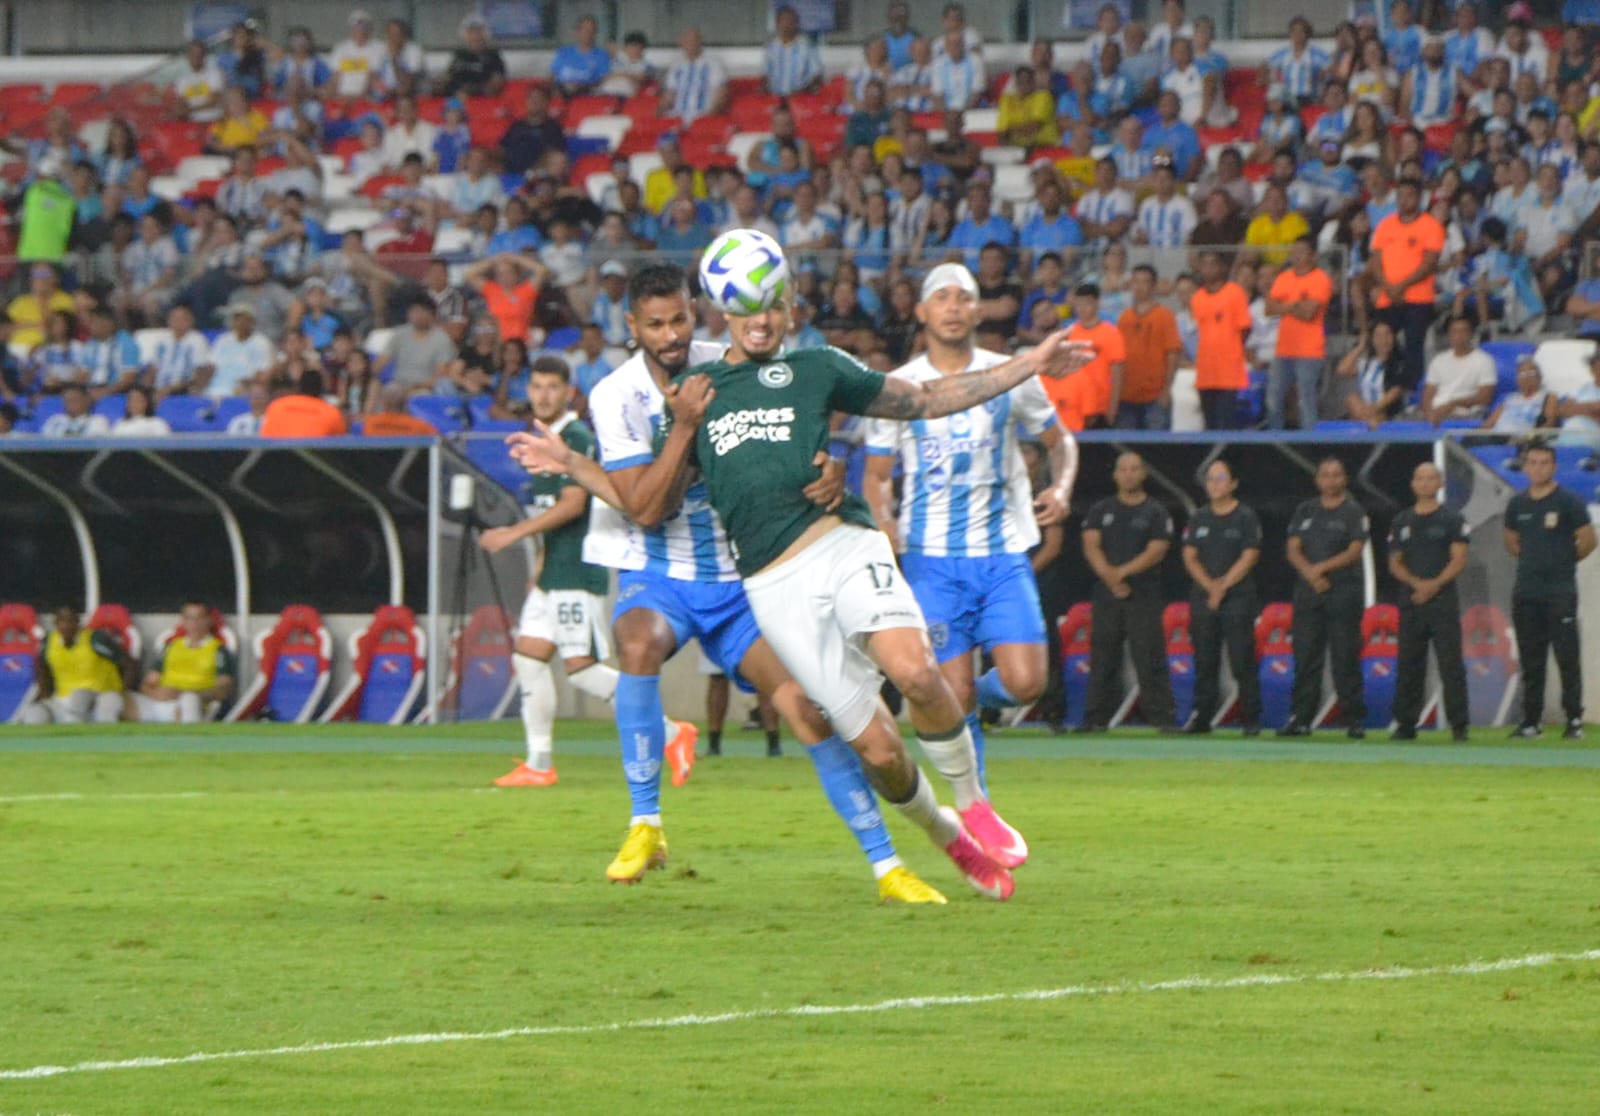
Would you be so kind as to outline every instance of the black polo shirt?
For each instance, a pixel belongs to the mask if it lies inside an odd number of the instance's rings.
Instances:
[[[1340,554],[1356,541],[1366,541],[1369,536],[1369,521],[1363,509],[1353,498],[1346,496],[1340,504],[1332,508],[1325,507],[1319,497],[1305,501],[1295,509],[1290,523],[1288,538],[1299,538],[1304,556],[1312,563],[1319,563]],[[1363,581],[1361,566],[1359,562],[1331,572],[1328,576],[1331,591],[1358,589]]]
[[[1400,555],[1408,571],[1419,578],[1430,579],[1438,576],[1449,563],[1452,546],[1456,543],[1469,543],[1470,529],[1460,514],[1448,508],[1441,506],[1424,516],[1411,507],[1399,513],[1392,522],[1388,540],[1389,551]]]
[[[1576,532],[1591,522],[1586,506],[1573,492],[1558,485],[1543,497],[1536,499],[1525,492],[1511,497],[1505,515],[1505,528],[1518,534],[1520,545],[1513,595],[1521,598],[1537,599],[1576,594]]]
[[[1102,549],[1107,561],[1116,566],[1126,564],[1142,554],[1152,541],[1173,539],[1173,526],[1171,517],[1162,505],[1149,497],[1134,505],[1126,504],[1113,495],[1093,505],[1083,520],[1083,530],[1100,532]],[[1137,595],[1156,595],[1159,589],[1160,571],[1158,565],[1128,579],[1129,588]],[[1097,582],[1097,590],[1104,588]]]
[[[1261,531],[1259,519],[1253,509],[1239,502],[1227,515],[1219,515],[1207,504],[1196,511],[1185,528],[1182,545],[1196,549],[1199,564],[1209,577],[1216,579],[1225,575],[1248,549],[1260,549]],[[1252,579],[1248,577],[1228,590],[1223,602],[1254,596]]]

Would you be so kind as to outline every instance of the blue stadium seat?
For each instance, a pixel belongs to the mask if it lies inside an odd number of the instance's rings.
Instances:
[[[1536,348],[1535,343],[1521,340],[1496,340],[1483,343],[1481,348],[1494,359],[1497,372],[1497,396],[1516,390],[1516,369],[1518,360],[1525,355],[1532,354]]]
[[[1383,424],[1381,431],[1385,434],[1419,434],[1432,433],[1436,430],[1430,422],[1416,420],[1405,420],[1401,421],[1390,421]]]
[[[65,410],[61,395],[40,396],[35,402],[30,413],[18,421],[14,429],[20,433],[38,433],[47,419]]]
[[[407,406],[410,414],[431,423],[443,434],[461,432],[467,425],[467,411],[459,398],[450,396],[426,395],[411,396]]]
[[[545,341],[543,348],[545,353],[558,355],[576,347],[581,337],[581,329],[574,327],[564,327],[550,332]]]
[[[161,401],[157,408],[157,414],[168,423],[174,433],[210,433],[216,430],[213,418],[216,408],[216,402],[204,396],[172,395]]]
[[[1255,637],[1262,704],[1262,725],[1282,727],[1288,721],[1291,709],[1290,697],[1294,672],[1294,658],[1291,639],[1293,611],[1290,603],[1277,602],[1266,605],[1256,622]]]
[[[242,414],[247,413],[250,409],[250,402],[248,397],[235,395],[223,398],[218,402],[213,421],[219,431],[225,431],[232,420]]]
[[[569,159],[575,161],[587,155],[606,154],[610,149],[609,141],[604,137],[584,137],[572,135],[567,135],[565,142],[566,149]]]
[[[485,394],[468,396],[466,403],[469,421],[472,426],[477,427],[481,422],[489,421],[489,414],[493,401],[492,396]]]
[[[468,459],[491,478],[499,483],[509,491],[520,501],[525,502],[525,491],[531,478],[526,471],[512,460],[504,443],[497,438],[473,438],[466,441],[464,449]]]
[[[1163,618],[1164,637],[1172,692],[1175,705],[1175,723],[1181,726],[1189,722],[1194,710],[1195,668],[1195,656],[1190,629],[1190,611],[1187,602],[1174,602],[1165,607]]]
[[[1465,431],[1479,429],[1482,424],[1480,420],[1471,418],[1450,418],[1443,421],[1438,428],[1442,431]]]
[[[1089,642],[1092,623],[1092,607],[1085,601],[1073,605],[1061,620],[1059,626],[1063,663],[1064,706],[1063,724],[1076,727],[1084,722],[1089,671]]]
[[[1357,420],[1319,420],[1315,429],[1319,433],[1342,435],[1364,435],[1369,431],[1366,424]]]
[[[95,404],[94,412],[113,424],[126,416],[127,398],[126,394],[119,393],[104,397]]]

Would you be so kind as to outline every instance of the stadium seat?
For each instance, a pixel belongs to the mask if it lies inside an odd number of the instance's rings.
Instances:
[[[594,138],[602,140],[608,149],[616,149],[634,126],[635,122],[629,116],[607,114],[589,116],[581,119],[569,134],[584,138]]]
[[[1471,724],[1495,726],[1505,723],[1517,686],[1520,670],[1512,629],[1504,612],[1495,605],[1477,604],[1468,608],[1462,616],[1463,655],[1468,681],[1469,716]]]
[[[390,340],[395,332],[393,328],[386,327],[372,330],[368,333],[364,342],[364,346],[369,355],[375,358],[381,356],[387,347]]]
[[[1262,703],[1262,723],[1266,726],[1282,726],[1290,719],[1290,700],[1294,671],[1294,659],[1292,641],[1293,605],[1286,602],[1275,602],[1264,607],[1255,624],[1255,638]]]
[[[325,722],[342,720],[395,725],[404,723],[415,714],[426,676],[426,640],[411,609],[398,605],[385,605],[376,610],[370,623],[350,637],[351,675],[342,692],[336,696],[321,719]]]
[[[34,609],[26,604],[0,604],[0,724],[18,722],[26,706],[33,701],[36,692],[35,671],[44,636]]]
[[[114,394],[105,397],[96,402],[93,409],[95,414],[100,415],[113,424],[126,416],[127,398],[125,394]]]
[[[526,503],[525,494],[530,477],[526,470],[511,459],[508,448],[499,436],[483,436],[466,439],[464,449],[466,457],[486,475],[505,488],[520,502]]]
[[[511,667],[511,655],[513,650],[512,619],[504,610],[492,605],[483,605],[475,611],[453,643],[449,685],[440,707],[454,720],[497,720],[505,714],[516,692],[517,686]]]
[[[431,423],[443,434],[456,433],[466,428],[468,421],[466,409],[459,398],[450,396],[416,395],[409,399],[407,407],[410,414]]]
[[[1075,727],[1082,724],[1085,715],[1089,668],[1090,638],[1092,622],[1092,608],[1088,601],[1075,603],[1059,622],[1064,691],[1063,696],[1064,704],[1063,723]]]
[[[1534,353],[1537,347],[1534,343],[1521,340],[1505,339],[1483,342],[1481,348],[1494,360],[1497,374],[1496,397],[1516,391],[1516,373],[1517,363],[1523,356]]]
[[[204,180],[221,178],[229,173],[231,160],[224,156],[206,155],[191,155],[181,160],[174,169],[174,175],[188,183],[191,188]]]
[[[313,718],[328,687],[331,668],[331,638],[318,611],[306,605],[291,605],[283,611],[277,623],[269,630],[260,634],[255,641],[256,675],[226,719],[232,721],[256,718],[264,714],[274,721],[303,724]]]
[[[168,423],[174,433],[211,433],[216,431],[214,420],[217,402],[205,396],[173,395],[162,400],[157,406],[157,415]]]
[[[225,431],[232,420],[240,415],[247,413],[250,409],[250,400],[247,396],[233,395],[217,401],[216,409],[213,416],[213,424],[216,430],[220,432]]]
[[[143,649],[142,638],[126,607],[118,604],[101,604],[93,612],[84,626],[89,629],[105,631],[113,635],[136,666],[141,662]]]
[[[1557,395],[1571,397],[1582,386],[1592,382],[1589,361],[1596,344],[1592,340],[1554,339],[1541,342],[1535,352],[1535,359],[1541,370],[1545,388]]]
[[[1367,712],[1364,723],[1367,728],[1379,729],[1388,727],[1393,721],[1393,712],[1396,690],[1399,615],[1396,606],[1385,604],[1369,606],[1363,617],[1361,663],[1364,696]]]
[[[46,395],[35,398],[26,420],[25,427],[29,432],[37,432],[49,418],[64,411],[64,403],[60,395]]]
[[[1166,606],[1163,615],[1164,637],[1172,692],[1175,705],[1175,722],[1181,726],[1189,722],[1194,710],[1195,682],[1195,654],[1190,627],[1190,605],[1186,602],[1174,602]]]

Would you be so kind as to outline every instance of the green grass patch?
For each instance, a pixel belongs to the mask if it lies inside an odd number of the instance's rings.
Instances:
[[[952,899],[945,908],[883,909],[859,851],[824,803],[805,758],[758,759],[758,736],[729,736],[735,756],[701,762],[688,786],[663,792],[672,863],[634,888],[601,879],[627,820],[627,798],[605,725],[562,725],[558,788],[504,792],[488,787],[516,749],[514,725],[409,730],[256,726],[187,730],[6,734],[0,778],[0,1069],[446,1033],[626,1024],[655,1018],[1114,985],[1106,994],[717,1023],[320,1052],[0,1082],[0,1114],[665,1112],[1564,1113],[1590,1111],[1600,1090],[1600,963],[1581,960],[1488,974],[1155,991],[1134,986],[1190,976],[1207,981],[1428,966],[1600,949],[1600,774],[1584,749],[1510,748],[1498,732],[1469,748],[1286,743],[1210,740],[1204,757],[1146,736],[1085,740],[1012,733],[995,742],[995,800],[1034,846],[1010,904],[974,897],[921,835],[890,819],[905,861]]]

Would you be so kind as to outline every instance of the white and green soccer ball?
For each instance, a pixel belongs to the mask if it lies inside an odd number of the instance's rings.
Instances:
[[[755,229],[733,229],[717,237],[703,254],[699,270],[701,288],[710,301],[725,313],[734,316],[754,315],[770,308],[786,293],[789,280],[789,268],[781,247],[771,236]]]

